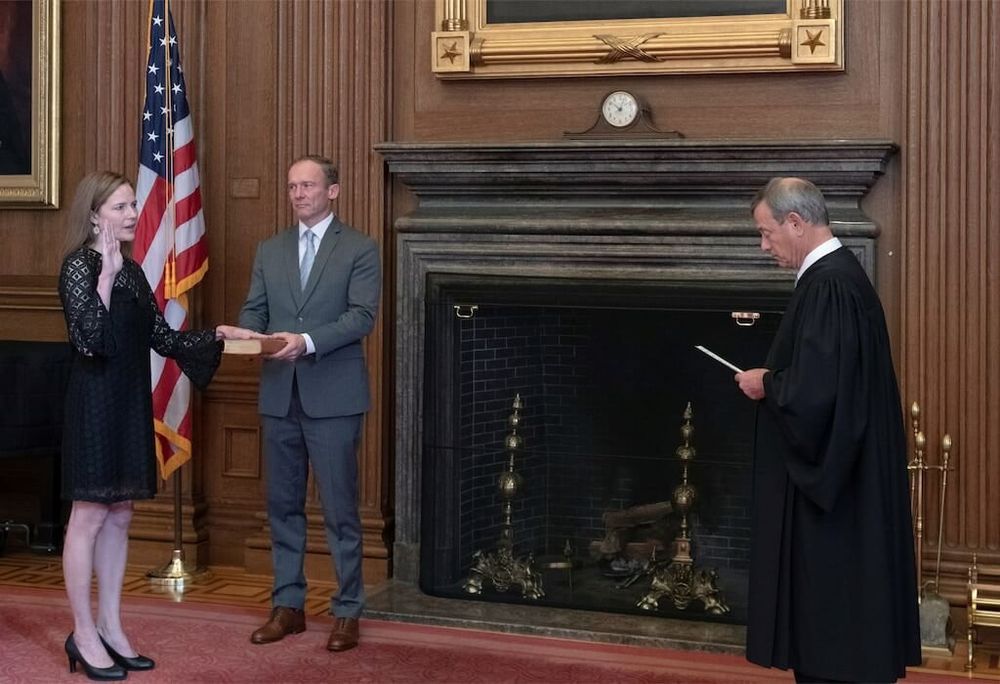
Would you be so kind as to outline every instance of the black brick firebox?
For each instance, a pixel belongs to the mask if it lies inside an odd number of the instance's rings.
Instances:
[[[496,483],[507,462],[504,440],[514,395],[525,403],[518,432],[524,445],[516,455],[516,469],[524,481],[512,503],[515,552],[532,555],[543,580],[545,596],[525,603],[642,614],[636,603],[650,588],[649,576],[633,581],[613,564],[647,561],[653,544],[660,559],[669,556],[680,517],[661,514],[639,526],[609,529],[602,516],[668,500],[680,479],[680,464],[674,453],[679,444],[682,413],[689,402],[693,406],[697,455],[690,472],[699,500],[691,517],[697,566],[718,570],[727,604],[733,609],[723,619],[744,622],[749,528],[749,438],[753,429],[753,405],[733,389],[732,373],[693,349],[702,341],[740,363],[762,359],[781,314],[786,293],[783,287],[764,290],[745,284],[720,288],[676,283],[670,288],[548,279],[477,278],[431,278],[426,313],[427,356],[424,386],[424,471],[420,586],[431,595],[462,598],[475,551],[492,552],[501,533],[502,499]],[[753,326],[736,325],[727,306],[762,315]],[[504,601],[521,600],[515,586],[508,592],[485,591],[481,598]],[[572,577],[564,567],[567,544],[573,561]],[[666,602],[657,612],[682,616]],[[455,416],[449,424],[436,418],[442,415]],[[698,605],[689,614],[705,616]]]

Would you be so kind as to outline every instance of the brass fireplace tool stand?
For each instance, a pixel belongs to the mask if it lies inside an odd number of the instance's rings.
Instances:
[[[673,510],[680,514],[680,530],[673,543],[674,554],[668,563],[656,560],[655,547],[643,573],[652,574],[650,589],[636,604],[640,609],[651,610],[658,608],[660,599],[666,595],[677,609],[685,611],[694,600],[700,601],[705,611],[716,615],[728,613],[730,609],[717,586],[718,575],[714,568],[709,570],[696,570],[691,550],[691,538],[689,534],[689,512],[696,498],[696,490],[689,480],[689,467],[697,452],[691,444],[694,433],[692,421],[693,412],[689,401],[683,414],[683,422],[680,431],[683,442],[675,451],[682,468],[681,482],[674,488],[672,496]]]
[[[522,439],[517,433],[521,420],[520,411],[524,406],[519,394],[515,394],[512,406],[513,410],[508,419],[509,433],[505,436],[504,445],[508,458],[507,466],[498,479],[498,487],[502,502],[503,521],[499,538],[494,551],[486,552],[480,549],[473,554],[470,575],[462,587],[469,594],[481,594],[484,582],[489,581],[497,591],[505,592],[514,584],[521,586],[522,598],[539,599],[545,595],[542,586],[542,576],[534,569],[534,559],[532,553],[523,559],[514,557],[514,533],[512,519],[512,501],[518,493],[523,480],[520,474],[515,471],[515,457],[523,444]]]
[[[954,651],[955,642],[950,616],[950,604],[939,593],[940,569],[948,473],[955,469],[950,466],[952,439],[948,433],[943,436],[941,444],[942,453],[941,464],[929,465],[925,458],[926,439],[919,426],[920,408],[917,402],[913,402],[910,411],[914,445],[914,457],[907,466],[911,474],[911,507],[914,523],[917,586],[919,591],[921,644],[924,655],[937,655],[950,656]],[[935,571],[934,579],[924,582],[922,568],[923,551],[924,501],[924,478],[927,470],[939,470],[941,474],[941,484],[938,503],[938,526]]]

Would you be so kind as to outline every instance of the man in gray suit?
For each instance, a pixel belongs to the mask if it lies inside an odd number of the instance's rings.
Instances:
[[[259,402],[264,434],[268,515],[271,528],[274,581],[271,618],[250,637],[254,644],[270,643],[304,630],[306,520],[304,512],[308,468],[311,464],[323,511],[327,537],[338,581],[338,591],[330,606],[336,622],[326,647],[334,652],[356,647],[359,638],[358,621],[364,602],[362,567],[362,534],[357,504],[357,448],[364,414],[369,408],[368,378],[361,341],[372,330],[380,296],[380,266],[377,247],[371,239],[337,220],[331,208],[340,191],[336,166],[326,158],[310,155],[296,160],[288,170],[288,195],[299,222],[258,245],[249,292],[239,317],[240,326],[285,339],[285,346],[262,363]]]

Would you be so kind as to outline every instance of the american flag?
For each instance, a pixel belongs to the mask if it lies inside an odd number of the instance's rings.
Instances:
[[[150,4],[149,48],[146,69],[146,92],[141,124],[140,156],[136,193],[140,213],[132,256],[142,267],[167,321],[176,331],[188,328],[187,292],[202,279],[208,267],[207,248],[191,116],[186,96],[177,38],[167,0],[152,0]],[[162,478],[166,478],[191,458],[191,384],[174,362],[151,351],[154,423],[156,435],[156,452]]]

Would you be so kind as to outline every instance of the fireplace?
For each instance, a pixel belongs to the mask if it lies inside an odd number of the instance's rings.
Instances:
[[[815,181],[827,196],[834,231],[873,275],[876,226],[860,210],[859,201],[882,172],[893,147],[885,141],[777,142],[664,140],[503,144],[381,144],[391,172],[416,195],[416,208],[397,220],[395,579],[432,596],[535,606],[538,610],[567,608],[745,622],[749,474],[754,408],[733,386],[732,372],[693,349],[701,343],[747,368],[761,364],[794,281],[761,253],[748,208],[753,193],[774,175],[800,175]],[[709,610],[717,600],[643,605],[654,575],[675,553],[683,516],[696,568],[714,573],[726,610]],[[685,517],[671,495],[685,476],[677,453],[688,404],[696,454],[686,470],[697,499]],[[493,584],[482,563],[495,561],[506,547],[517,571],[528,567],[542,591]],[[497,480],[509,470],[520,478],[513,496],[502,495]],[[516,411],[517,446],[509,449],[510,415]]]
[[[696,566],[718,572],[724,611],[718,619],[744,621],[749,519],[749,438],[753,429],[753,405],[734,389],[731,372],[697,351],[693,345],[704,342],[733,360],[757,362],[765,356],[787,293],[783,285],[762,290],[747,283],[721,288],[675,282],[672,287],[569,280],[430,276],[426,308],[422,485],[420,587],[431,595],[638,613],[651,585],[650,558],[668,561],[681,519],[669,502],[682,474],[676,455],[684,411],[691,406],[696,455],[689,468],[698,503],[689,515]],[[511,501],[511,540],[515,557],[530,555],[543,595],[524,598],[519,587],[469,587],[470,571],[476,554],[491,554],[504,534],[504,496],[497,485],[512,457],[520,484]],[[516,431],[508,425],[515,396],[521,400]],[[714,620],[700,600],[683,609]],[[686,615],[666,600],[657,607],[662,614]],[[504,445],[512,431],[522,442],[513,454]],[[735,319],[727,306],[758,319]]]
[[[0,554],[4,552],[5,543],[15,530],[33,550],[54,554],[62,546],[63,508],[60,493],[61,444],[65,394],[72,363],[72,349],[66,342],[0,340],[0,375],[5,379],[0,391],[0,403],[3,407],[0,419]]]

